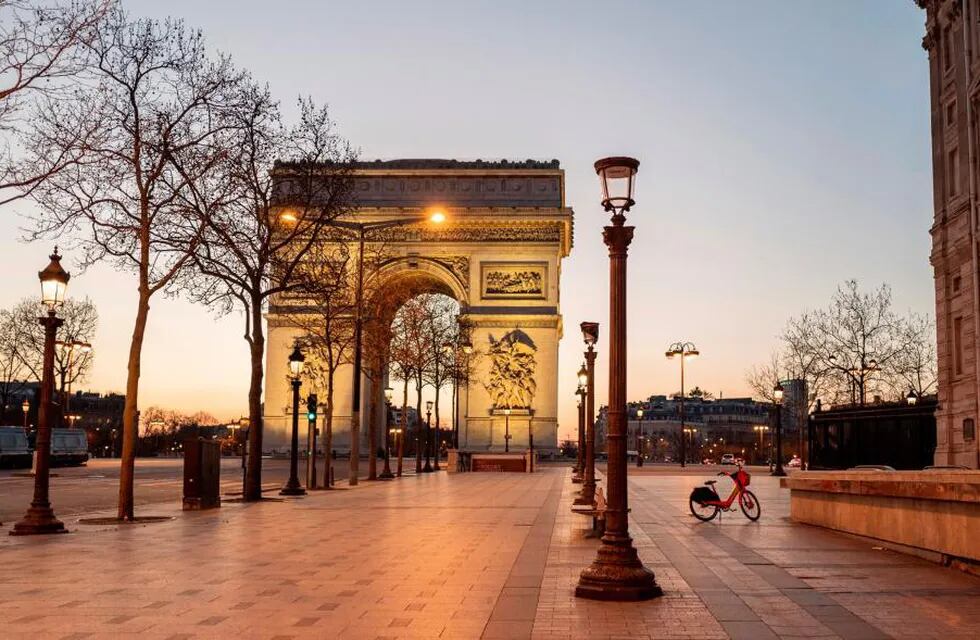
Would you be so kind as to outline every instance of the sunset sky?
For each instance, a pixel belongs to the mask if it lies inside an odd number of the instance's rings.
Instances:
[[[126,3],[135,15],[178,16],[204,31],[210,44],[268,83],[290,112],[299,94],[329,104],[342,134],[361,150],[361,158],[559,159],[566,172],[568,203],[576,212],[575,247],[562,268],[562,310],[566,334],[561,346],[560,435],[573,431],[575,373],[581,361],[580,321],[607,322],[607,255],[600,233],[604,221],[592,162],[605,155],[632,155],[640,160],[630,268],[629,397],[635,399],[678,390],[678,365],[662,355],[669,342],[691,339],[703,355],[688,368],[688,383],[727,396],[746,395],[745,370],[768,357],[787,318],[807,307],[824,306],[840,281],[854,277],[867,287],[892,284],[897,309],[934,312],[928,229],[932,220],[927,57],[920,45],[925,15],[909,1],[623,2],[517,1],[390,2],[133,0]],[[181,299],[154,299],[144,353],[140,406],[159,405],[231,418],[245,412],[248,369],[241,317],[218,317]],[[102,317],[89,389],[121,392],[136,298],[134,277],[102,265],[81,274],[69,253],[65,264],[73,273],[69,295],[92,297]],[[31,206],[22,202],[1,209],[0,307],[38,293],[36,271],[44,267],[51,245],[16,242]],[[599,346],[599,380],[605,380],[605,340]],[[607,393],[602,382],[597,385],[600,403]]]

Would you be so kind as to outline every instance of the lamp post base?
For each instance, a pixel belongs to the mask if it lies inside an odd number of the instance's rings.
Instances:
[[[30,506],[23,519],[16,523],[9,534],[14,536],[56,534],[61,533],[69,533],[62,522],[57,519],[53,511],[50,507],[40,507]]]
[[[771,472],[772,477],[773,476],[780,477],[784,477],[787,475],[785,471],[781,468],[778,468]]]
[[[610,601],[641,601],[663,596],[663,591],[657,583],[654,574],[643,565],[639,558],[630,538],[608,541],[605,537],[593,563],[581,573],[575,593],[576,597],[588,599]]]
[[[306,494],[306,490],[299,484],[298,480],[291,478],[284,487],[280,490],[279,494],[286,496],[297,496]]]
[[[379,474],[378,479],[385,480],[392,480],[395,476],[390,470],[386,470]]]

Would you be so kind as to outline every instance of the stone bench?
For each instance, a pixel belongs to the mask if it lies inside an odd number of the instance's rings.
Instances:
[[[605,516],[607,503],[601,488],[596,488],[595,497],[596,502],[592,505],[582,505],[578,508],[573,507],[572,511],[578,514],[592,517],[592,530],[596,532],[600,536],[604,534],[605,528]]]

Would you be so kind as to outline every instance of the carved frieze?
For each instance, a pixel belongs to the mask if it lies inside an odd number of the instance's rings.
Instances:
[[[563,223],[558,221],[526,222],[509,221],[501,224],[488,223],[456,223],[440,229],[435,229],[425,225],[417,225],[392,228],[376,234],[378,240],[386,242],[438,242],[442,243],[457,242],[517,242],[556,243],[561,242]]]
[[[450,173],[442,175],[371,175],[355,174],[353,194],[358,207],[406,206],[429,206],[435,204],[450,207],[498,206],[503,207],[562,207],[562,194],[561,175],[544,171],[541,175],[454,175]]]

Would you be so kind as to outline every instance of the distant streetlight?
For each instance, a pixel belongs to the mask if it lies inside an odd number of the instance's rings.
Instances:
[[[394,478],[390,466],[390,439],[391,425],[392,403],[393,391],[392,387],[388,386],[384,390],[384,394],[386,407],[385,418],[385,448],[384,465],[383,470],[379,476],[380,479],[390,480]]]
[[[396,447],[397,453],[397,465],[396,470],[397,477],[401,477],[403,470],[403,436],[404,432],[402,428],[398,427],[391,430],[395,437],[397,443]],[[404,406],[402,410],[404,413]]]
[[[30,408],[30,402],[25,398],[21,406],[23,412],[24,420],[24,428],[25,436],[29,436],[29,431],[28,416]]]
[[[686,360],[698,357],[700,353],[692,342],[679,341],[674,343],[669,346],[665,354],[668,359],[673,359],[680,355],[680,382],[681,386],[680,397],[680,418],[682,435],[684,433],[685,425],[685,371],[684,366]],[[681,441],[680,459],[682,467],[686,466],[686,439],[682,436]]]
[[[914,390],[911,388],[906,398],[907,405],[912,406],[916,404],[918,400],[918,396]]]
[[[63,415],[67,415],[70,410],[71,393],[71,389],[73,378],[72,368],[75,360],[74,355],[76,351],[83,353],[89,353],[92,349],[92,345],[88,342],[76,340],[57,340],[56,345],[67,351],[66,363],[67,379],[66,389],[63,394]],[[70,428],[74,428],[74,424],[70,422]]]
[[[430,458],[432,443],[431,416],[433,405],[433,401],[426,401],[426,421],[425,452],[425,464],[422,470],[422,472],[428,473],[433,471]]]
[[[637,467],[643,467],[642,439],[643,435],[642,420],[645,411],[642,409],[637,409],[636,413],[639,424],[636,432],[636,436],[637,458],[636,463]]]
[[[38,274],[41,285],[41,301],[47,308],[47,313],[38,319],[44,330],[44,336],[42,376],[38,409],[38,423],[35,447],[35,470],[33,499],[23,519],[14,525],[11,535],[28,535],[58,533],[67,533],[63,523],[55,517],[49,498],[50,464],[51,445],[52,391],[54,372],[54,357],[56,333],[64,321],[56,316],[56,309],[63,305],[70,276],[61,266],[60,257],[56,247],[48,266]]]
[[[781,384],[777,382],[773,390],[773,405],[775,413],[775,440],[776,456],[775,465],[772,476],[785,476],[786,474],[782,465],[782,446],[781,433],[782,429],[781,406],[784,394],[784,390]]]
[[[581,483],[583,479],[584,468],[585,464],[584,462],[586,438],[585,431],[585,386],[580,382],[575,392],[578,397],[577,403],[578,417],[578,448],[576,454],[576,463],[572,478],[572,483]]]
[[[298,448],[299,444],[298,433],[298,415],[301,380],[301,376],[304,366],[305,358],[297,342],[288,358],[289,370],[291,375],[292,397],[292,426],[290,464],[290,475],[288,481],[281,490],[279,494],[292,496],[303,495],[307,492],[301,485],[298,478]]]
[[[607,502],[605,515],[606,529],[596,556],[591,565],[581,572],[575,596],[593,599],[623,601],[645,600],[662,595],[653,573],[642,564],[629,536],[628,519],[626,417],[627,357],[626,333],[627,315],[627,253],[635,228],[625,225],[627,213],[634,204],[633,189],[639,161],[626,157],[610,157],[598,160],[594,165],[602,186],[604,210],[612,214],[610,225],[603,228],[603,239],[608,248],[610,263],[609,310],[609,369],[607,423]],[[594,403],[594,369],[590,361],[590,404]],[[594,418],[590,409],[589,422]]]
[[[510,407],[502,409],[505,416],[505,453],[509,452],[509,444],[511,437],[509,430],[509,419],[511,412]]]
[[[360,425],[361,378],[362,366],[363,330],[364,259],[366,235],[370,232],[428,221],[437,225],[446,221],[446,214],[440,210],[435,210],[418,216],[367,222],[355,222],[347,220],[335,220],[330,223],[331,226],[353,230],[358,233],[358,251],[356,285],[355,294],[352,397],[352,410],[351,419],[352,431],[349,484],[354,485],[358,484],[357,470],[359,461],[358,436]],[[290,214],[294,216],[292,222],[296,221],[295,214]]]

